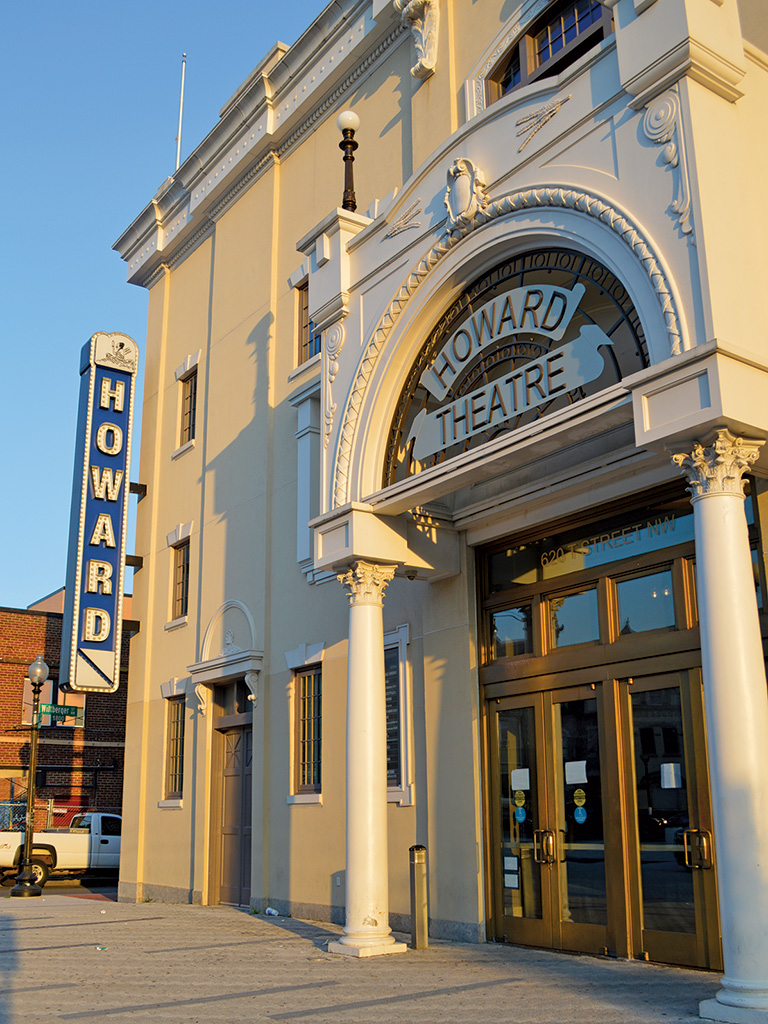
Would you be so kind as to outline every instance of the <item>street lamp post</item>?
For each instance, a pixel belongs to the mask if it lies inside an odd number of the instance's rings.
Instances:
[[[344,154],[345,177],[342,208],[352,212],[356,212],[356,200],[354,188],[353,172],[354,152],[359,147],[354,137],[360,123],[359,117],[351,109],[341,113],[337,120],[337,127],[342,133],[343,138],[339,145]]]
[[[29,669],[29,677],[33,692],[33,700],[28,777],[24,851],[20,872],[16,880],[16,884],[10,891],[11,897],[33,897],[42,895],[42,889],[37,885],[31,861],[32,856],[35,808],[35,787],[39,724],[40,693],[49,673],[49,667],[39,654]]]

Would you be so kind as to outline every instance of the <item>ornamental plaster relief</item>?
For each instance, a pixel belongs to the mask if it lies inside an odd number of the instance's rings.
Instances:
[[[345,589],[351,605],[371,605],[381,607],[383,603],[384,590],[395,574],[395,566],[358,561],[345,573],[337,575],[337,579]]]
[[[450,236],[461,233],[464,229],[470,227],[478,214],[488,206],[488,197],[485,190],[487,183],[483,171],[470,160],[463,158],[454,161],[447,171],[447,186],[444,198],[444,205],[448,214],[446,228]]]
[[[331,501],[335,508],[350,501],[350,471],[354,440],[365,394],[379,356],[384,349],[400,315],[410,299],[432,271],[459,241],[478,228],[490,222],[530,210],[542,209],[565,210],[598,221],[616,234],[642,268],[653,290],[666,330],[670,356],[679,354],[684,346],[677,306],[659,257],[637,225],[598,195],[567,188],[545,187],[522,190],[489,202],[483,208],[476,200],[474,189],[462,192],[467,212],[473,200],[477,202],[471,218],[465,213],[463,226],[458,226],[458,219],[450,210],[444,233],[408,276],[378,322],[359,361],[357,371],[349,387],[338,439],[331,480]],[[453,197],[454,209],[460,207],[458,197]],[[452,168],[461,163],[471,165],[470,161],[454,161]],[[449,184],[446,201],[452,189]]]
[[[558,98],[540,107],[535,111],[523,117],[516,121],[516,126],[524,126],[516,133],[517,137],[526,136],[524,140],[518,149],[518,153],[522,153],[528,144],[543,126],[557,114],[565,102],[573,98],[570,94],[562,99]]]
[[[676,87],[656,98],[647,108],[643,121],[643,128],[647,137],[653,142],[664,147],[661,154],[661,159],[664,164],[678,171],[678,196],[672,202],[670,208],[677,216],[682,233],[687,235],[690,243],[695,245],[691,215],[691,192],[679,97]]]
[[[323,336],[322,357],[325,363],[324,410],[324,447],[327,448],[337,407],[332,396],[332,387],[340,368],[338,360],[344,346],[346,334],[343,324],[337,322],[327,329]]]
[[[695,441],[691,453],[672,454],[672,460],[681,470],[688,481],[688,488],[694,500],[709,494],[735,493],[743,496],[745,483],[743,475],[759,457],[761,447],[766,443],[761,440],[745,440],[732,434],[728,429],[717,430],[714,442],[707,446]]]
[[[434,74],[437,58],[437,45],[439,25],[439,7],[438,0],[394,0],[394,8],[401,13],[401,24],[411,30],[417,53],[417,62],[411,69],[411,76],[423,80]]]

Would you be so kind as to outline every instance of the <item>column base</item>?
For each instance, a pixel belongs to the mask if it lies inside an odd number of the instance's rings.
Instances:
[[[716,999],[709,999],[699,1003],[699,1015],[702,1019],[723,1022],[727,1024],[768,1024],[768,1010],[728,1005],[720,1002]]]
[[[404,953],[408,948],[405,943],[398,942],[393,939],[380,941],[368,944],[355,944],[354,941],[348,943],[343,940],[329,942],[328,947],[329,952],[342,955],[360,957],[360,958],[377,956],[395,953]]]

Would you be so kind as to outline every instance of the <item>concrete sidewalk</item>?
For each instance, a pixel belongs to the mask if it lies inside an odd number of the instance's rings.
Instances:
[[[329,955],[326,945],[340,928],[285,918],[254,916],[240,910],[145,903],[116,903],[96,898],[46,895],[37,899],[0,899],[0,1023],[5,1024],[40,1024],[105,1021],[109,1024],[212,1024],[216,1022],[333,1022],[337,1024],[426,1024],[456,1022],[463,1024],[682,1024],[697,1021],[698,1000],[714,996],[718,986],[718,975],[633,962],[559,954],[495,944],[469,945],[435,942],[427,950],[365,960]]]

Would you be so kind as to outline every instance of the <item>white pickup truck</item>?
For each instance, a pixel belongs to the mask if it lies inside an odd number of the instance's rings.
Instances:
[[[75,874],[116,872],[119,868],[121,837],[121,816],[99,812],[90,812],[74,816],[70,828],[50,829],[34,833],[31,861],[37,884],[43,886],[52,872]],[[25,836],[24,831],[0,832],[0,884],[12,885],[20,870]]]

